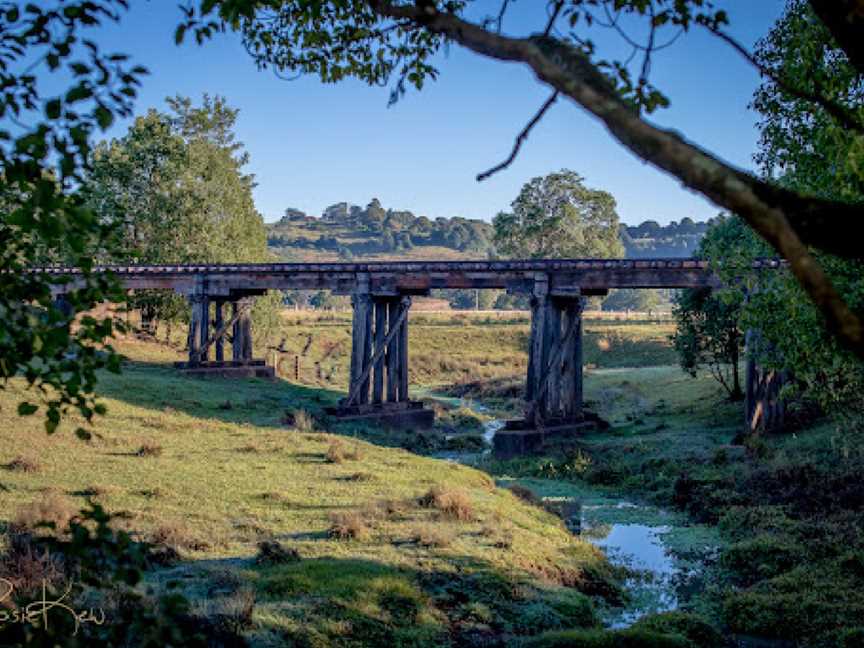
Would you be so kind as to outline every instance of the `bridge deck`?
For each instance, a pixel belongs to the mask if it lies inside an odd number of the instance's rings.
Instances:
[[[262,292],[269,289],[327,289],[346,294],[355,287],[358,275],[368,275],[372,292],[383,294],[422,294],[433,288],[504,289],[529,292],[536,273],[548,273],[552,294],[615,288],[662,288],[717,287],[720,281],[710,270],[706,261],[691,259],[546,259],[540,260],[416,261],[389,261],[362,263],[191,264],[187,265],[122,265],[97,267],[96,272],[112,272],[128,289],[168,289],[187,294],[193,293],[196,278],[205,277],[208,295],[223,295]],[[45,267],[31,270],[38,273],[67,276],[74,280],[80,270],[61,267]],[[784,264],[779,260],[765,259],[754,263],[753,268],[778,268]]]

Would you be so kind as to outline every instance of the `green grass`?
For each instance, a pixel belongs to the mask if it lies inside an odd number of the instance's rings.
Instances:
[[[611,577],[601,552],[569,534],[556,516],[520,501],[478,470],[341,437],[346,448],[358,456],[335,464],[326,460],[334,436],[324,432],[300,432],[280,424],[285,413],[304,407],[314,415],[341,394],[275,382],[183,379],[167,364],[176,355],[163,346],[130,341],[120,347],[132,358],[120,376],[104,376],[99,388],[110,413],[96,424],[92,443],[79,442],[70,432],[75,420],[49,438],[37,418],[20,418],[13,412],[23,391],[14,381],[0,396],[0,464],[7,465],[17,457],[31,458],[39,467],[34,471],[0,470],[0,508],[8,522],[18,509],[52,494],[83,506],[88,491],[110,511],[123,511],[122,524],[145,538],[161,535],[175,539],[185,559],[179,566],[149,575],[150,582],[179,581],[194,600],[204,600],[216,581],[237,580],[254,588],[257,603],[250,638],[260,645],[291,639],[319,645],[336,645],[360,637],[373,644],[384,636],[398,644],[439,645],[469,616],[480,630],[502,636],[539,633],[548,622],[559,628],[594,622],[588,601],[579,591],[579,582]],[[417,499],[435,485],[463,492],[472,506],[471,520],[450,519],[417,504]],[[260,540],[276,540],[300,552],[301,562],[260,568],[251,561]],[[358,541],[330,538],[331,513],[361,514],[371,531]],[[414,540],[421,525],[440,527],[448,539],[444,546],[424,546]],[[159,447],[160,452],[140,457],[141,446]],[[578,619],[566,615],[574,605],[583,611]],[[489,612],[470,610],[474,599]]]
[[[527,352],[530,322],[526,313],[475,313],[471,312],[437,313],[417,311],[409,317],[409,365],[410,383],[413,388],[426,388],[468,383],[488,384],[492,381],[510,378],[521,382],[527,369]],[[350,353],[351,317],[350,312],[296,312],[288,310],[284,314],[284,327],[278,341],[285,350],[280,355],[279,372],[293,382],[343,390],[347,384]],[[613,322],[605,320],[585,320],[584,355],[586,366],[602,368],[676,364],[677,359],[668,341],[674,327],[668,322]],[[300,357],[300,378],[296,381],[293,372],[295,355]]]

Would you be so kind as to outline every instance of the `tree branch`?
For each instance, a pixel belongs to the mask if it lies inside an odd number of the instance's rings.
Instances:
[[[862,252],[858,238],[847,234],[859,227],[864,213],[860,205],[830,201],[802,195],[765,182],[726,163],[686,140],[676,132],[659,128],[642,119],[618,94],[607,78],[576,48],[550,37],[512,38],[492,33],[453,14],[439,12],[431,5],[395,5],[385,0],[368,0],[374,11],[385,17],[411,20],[435,33],[441,34],[475,52],[498,60],[521,62],[529,66],[540,80],[572,99],[601,121],[615,138],[638,156],[679,179],[686,186],[700,193],[719,206],[739,215],[790,262],[790,269],[823,314],[829,329],[860,357],[864,359],[864,321],[847,306],[806,246],[811,245],[845,258],[861,258]]]
[[[557,0],[549,16],[546,27],[543,33],[545,36],[549,36],[559,15],[563,8],[564,4],[564,0]]]
[[[527,138],[530,132],[557,99],[560,93],[556,90],[544,103],[534,116],[517,136],[510,154],[507,159],[497,165],[482,173],[478,174],[476,178],[478,182],[486,179],[498,172],[508,167],[515,159],[522,145]]]

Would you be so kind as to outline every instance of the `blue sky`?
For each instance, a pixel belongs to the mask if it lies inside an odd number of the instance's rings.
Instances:
[[[717,208],[635,157],[614,141],[601,125],[568,100],[558,102],[535,129],[514,165],[485,182],[477,183],[474,176],[508,155],[514,137],[550,93],[522,66],[491,61],[454,46],[440,61],[441,78],[419,92],[412,91],[394,107],[387,108],[389,89],[368,87],[353,80],[328,86],[311,77],[285,82],[268,71],[259,72],[235,35],[224,35],[205,45],[174,46],[173,33],[180,16],[176,0],[137,0],[120,25],[103,28],[97,39],[104,47],[131,54],[134,60],[150,68],[135,111],[140,114],[150,107],[164,108],[164,97],[178,93],[198,99],[204,92],[223,95],[241,111],[236,131],[252,157],[249,170],[257,176],[256,205],[268,222],[277,219],[288,205],[318,215],[325,206],[343,200],[364,205],[375,196],[386,206],[431,216],[460,216],[489,219],[509,205],[527,179],[566,167],[582,174],[589,186],[605,189],[615,196],[622,221],[631,225],[651,218],[663,223],[687,216],[701,221],[716,214]],[[750,168],[757,141],[756,115],[746,109],[759,75],[731,49],[708,34],[695,31],[656,55],[651,78],[671,97],[672,107],[650,117],[658,124],[676,129],[693,141],[740,167]],[[783,9],[783,0],[731,0],[716,3],[727,8],[732,21],[730,33],[749,46],[766,33]],[[540,30],[546,0],[517,0],[504,25],[508,33],[524,35]],[[618,52],[622,42],[609,31],[594,30],[597,43]],[[491,14],[497,4],[480,0],[472,15]],[[120,122],[108,134],[121,136],[129,122]]]

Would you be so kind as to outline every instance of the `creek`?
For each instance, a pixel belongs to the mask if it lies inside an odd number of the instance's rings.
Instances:
[[[623,607],[611,607],[601,610],[601,616],[609,628],[625,628],[645,614],[674,610],[687,605],[688,601],[703,588],[704,564],[715,559],[720,540],[715,528],[690,523],[683,515],[645,503],[635,501],[625,494],[578,482],[513,475],[497,477],[500,486],[518,484],[529,489],[546,503],[572,513],[565,522],[571,531],[603,550],[611,564],[627,568],[626,582],[627,600]],[[495,434],[503,425],[503,420],[491,418],[483,422],[482,437],[486,449],[478,451],[442,451],[432,456],[475,466],[489,456]],[[481,404],[464,402],[459,398],[435,396],[437,400],[459,407],[469,407],[478,414],[485,415],[490,411]]]

